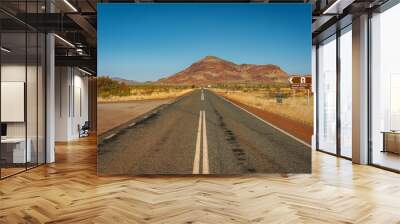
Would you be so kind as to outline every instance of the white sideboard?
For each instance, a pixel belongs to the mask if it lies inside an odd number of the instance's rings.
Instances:
[[[4,138],[6,139],[1,139],[1,144],[4,145],[13,146],[13,163],[20,163],[31,162],[32,158],[31,147],[32,149],[32,142],[30,138],[27,139],[27,148],[25,151],[25,138]]]

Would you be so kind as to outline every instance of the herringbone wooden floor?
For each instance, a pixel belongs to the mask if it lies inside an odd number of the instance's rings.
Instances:
[[[386,223],[400,223],[400,175],[368,166],[351,165],[351,162],[318,152],[313,152],[313,175],[271,175],[216,177],[96,177],[96,139],[92,137],[78,142],[57,145],[57,163],[40,167],[13,177],[0,181],[0,223],[179,223]]]

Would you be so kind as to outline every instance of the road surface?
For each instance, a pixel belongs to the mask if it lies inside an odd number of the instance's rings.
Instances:
[[[205,89],[192,91],[175,102],[157,111],[147,115],[137,122],[133,122],[117,132],[108,136],[99,144],[98,169],[99,174],[126,174],[130,175],[151,174],[232,174],[255,173],[306,173],[311,172],[311,151],[309,147],[269,125],[263,121],[214,93]]]

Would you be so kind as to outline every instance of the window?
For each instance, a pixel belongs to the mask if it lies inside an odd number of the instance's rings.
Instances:
[[[332,153],[336,153],[336,82],[336,36],[334,35],[319,45],[318,50],[318,95],[318,118],[317,122],[318,124],[318,149]]]
[[[349,26],[341,31],[340,42],[340,145],[340,150],[341,156],[352,158],[352,33],[351,26]]]
[[[400,34],[398,31],[398,21],[400,21],[400,3],[381,13],[374,15],[371,20],[371,48],[372,69],[371,74],[371,109],[370,113],[371,127],[371,135],[372,145],[370,157],[373,164],[397,170],[400,170],[400,105],[399,101],[400,93],[400,66],[398,54],[400,51]]]

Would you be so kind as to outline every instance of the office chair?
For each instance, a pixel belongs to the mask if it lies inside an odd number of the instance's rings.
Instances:
[[[89,135],[90,125],[89,121],[85,121],[84,125],[81,127],[79,127],[81,125],[78,125],[79,132],[79,138],[82,137],[87,137]]]

